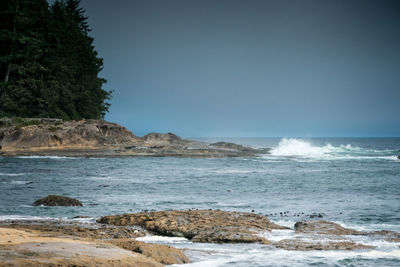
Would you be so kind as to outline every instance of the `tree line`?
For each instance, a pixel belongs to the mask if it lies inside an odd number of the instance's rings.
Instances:
[[[107,101],[111,99],[111,92],[102,88],[106,80],[98,76],[103,67],[103,59],[99,57],[93,43],[94,39],[89,36],[90,29],[79,0],[57,0],[50,4],[45,0],[0,0],[0,116],[39,117],[61,118],[65,120],[88,118],[96,119],[103,118],[110,105]]]

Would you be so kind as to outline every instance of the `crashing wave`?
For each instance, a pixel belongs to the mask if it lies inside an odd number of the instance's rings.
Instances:
[[[334,146],[328,143],[323,146],[316,146],[307,141],[299,139],[293,138],[283,138],[279,143],[277,147],[273,148],[270,153],[274,156],[283,156],[300,157],[309,158],[332,159],[386,159],[395,160],[398,158],[392,154],[396,151],[388,150],[377,150],[367,149],[355,146],[349,144]]]

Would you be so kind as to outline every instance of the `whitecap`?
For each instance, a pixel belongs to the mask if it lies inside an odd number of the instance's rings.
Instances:
[[[10,220],[17,221],[35,220],[58,220],[57,218],[40,216],[19,215],[0,215],[0,221],[12,221]]]
[[[262,157],[268,160],[285,157],[295,161],[308,162],[316,160],[398,160],[397,157],[395,150],[380,150],[363,148],[349,144],[342,144],[338,146],[334,146],[328,143],[322,146],[316,146],[305,140],[293,138],[283,138],[275,148],[271,149],[271,154],[263,155]]]
[[[34,155],[30,156],[17,156],[17,158],[26,159],[54,159],[58,160],[63,159],[78,159],[78,157],[74,157],[58,156],[45,156]]]
[[[16,180],[14,181],[10,181],[11,184],[23,185],[24,184],[30,184],[34,182],[30,181],[22,181]]]
[[[22,176],[26,174],[27,173],[0,173],[0,176]]]

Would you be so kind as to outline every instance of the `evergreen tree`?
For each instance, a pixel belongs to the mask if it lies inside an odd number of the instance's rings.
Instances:
[[[111,93],[101,88],[106,81],[98,76],[103,66],[102,60],[98,56],[93,44],[93,39],[89,35],[90,29],[79,0],[57,0],[49,7],[46,0],[2,0],[0,4],[0,20],[1,24],[0,41],[0,80],[0,115],[6,115],[28,117],[57,117],[65,119],[102,118],[108,110],[109,105],[106,101],[110,99]]]
[[[1,43],[0,68],[2,74],[0,88],[0,107],[2,113],[20,116],[31,116],[42,113],[44,110],[43,87],[44,83],[43,76],[46,68],[43,64],[43,59],[46,47],[45,34],[47,30],[47,22],[49,18],[48,6],[46,0],[5,0],[1,2],[0,17],[1,25],[0,39]]]

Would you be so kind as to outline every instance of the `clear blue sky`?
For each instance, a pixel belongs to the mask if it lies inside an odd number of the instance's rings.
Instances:
[[[291,1],[180,0],[135,1],[127,0],[82,0],[81,6],[85,9],[99,55],[104,58],[104,69],[101,75],[109,81],[104,88],[115,90],[110,111],[106,119],[124,125],[138,135],[143,135],[151,131],[170,132],[186,137],[254,137],[304,136],[308,137],[329,136],[400,136],[400,1],[337,0],[333,1]]]

